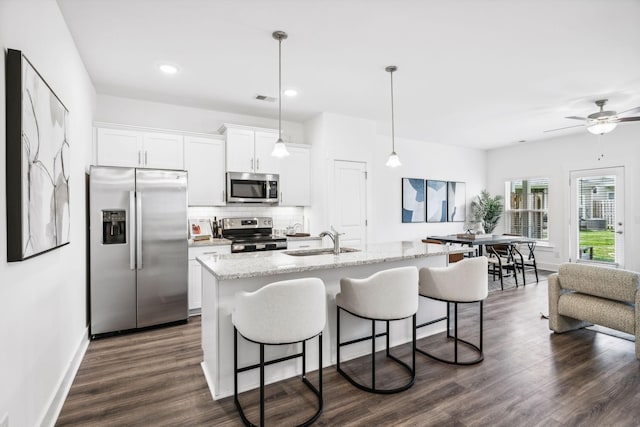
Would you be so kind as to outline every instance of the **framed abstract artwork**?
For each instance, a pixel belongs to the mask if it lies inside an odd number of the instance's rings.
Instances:
[[[463,182],[453,182],[449,181],[447,185],[448,192],[447,196],[448,204],[448,222],[466,222],[466,184]]]
[[[425,222],[425,179],[406,178],[402,178],[402,223],[414,223]]]
[[[8,262],[21,261],[36,256],[69,243],[70,227],[69,182],[70,176],[68,130],[68,110],[21,51],[9,49],[6,56],[6,161],[7,229],[7,258]]]
[[[447,181],[431,180],[427,180],[427,186],[426,196],[427,204],[426,208],[427,216],[427,222],[447,222]]]

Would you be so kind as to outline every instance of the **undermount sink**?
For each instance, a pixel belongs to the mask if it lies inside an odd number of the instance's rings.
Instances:
[[[318,249],[293,250],[283,251],[284,254],[292,256],[307,256],[320,255],[333,254],[334,251],[333,248],[322,248]],[[340,253],[358,252],[361,250],[345,247],[340,248]]]

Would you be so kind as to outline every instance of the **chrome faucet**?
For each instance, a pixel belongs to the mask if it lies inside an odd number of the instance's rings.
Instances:
[[[326,236],[330,237],[333,243],[334,247],[333,253],[336,255],[340,254],[340,249],[339,236],[345,233],[338,233],[332,225],[331,228],[333,232],[334,233],[327,231],[323,231],[318,235],[322,238]]]

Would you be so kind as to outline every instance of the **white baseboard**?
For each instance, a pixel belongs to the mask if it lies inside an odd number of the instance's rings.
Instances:
[[[205,361],[201,362],[201,367],[205,377],[206,382],[208,386],[210,393],[211,396],[213,400],[217,400],[215,394],[213,379],[210,374],[206,363],[204,362]]]
[[[553,263],[544,263],[538,262],[537,265],[538,269],[546,270],[548,271],[557,272],[559,269],[560,263],[557,264]]]
[[[67,370],[62,378],[52,399],[41,421],[38,425],[52,427],[54,426],[61,411],[74,379],[88,347],[89,343],[88,332],[88,328],[85,328],[78,344],[74,355],[68,366]]]

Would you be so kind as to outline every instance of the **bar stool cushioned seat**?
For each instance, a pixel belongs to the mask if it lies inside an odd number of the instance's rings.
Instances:
[[[336,295],[337,313],[337,371],[355,386],[365,391],[382,394],[396,393],[407,389],[412,386],[415,380],[415,330],[416,314],[418,307],[418,271],[416,267],[401,267],[378,272],[365,279],[342,278],[340,282],[341,291]],[[371,339],[372,373],[371,387],[359,383],[341,369],[340,362],[340,347]],[[375,336],[386,336],[386,356],[403,366],[409,372],[409,379],[407,383],[399,387],[390,389],[382,389],[377,387],[375,377]],[[389,353],[389,322],[393,320],[399,320],[413,317],[412,366],[410,366]],[[345,311],[356,317],[371,320],[372,335],[341,343],[340,338],[340,323],[341,311]],[[386,332],[378,334],[374,331],[376,320],[386,322]]]
[[[318,278],[304,278],[271,283],[253,292],[242,292],[236,295],[232,319],[234,327],[234,396],[235,404],[245,425],[253,425],[246,417],[238,398],[238,374],[253,369],[260,369],[260,426],[264,425],[264,370],[265,366],[302,356],[302,380],[316,395],[318,402],[317,412],[301,425],[310,425],[320,416],[323,407],[322,388],[322,334],[326,321],[326,291],[323,281]],[[317,336],[318,338],[319,355],[318,389],[306,379],[306,341]],[[238,368],[238,334],[260,346],[260,364]],[[283,345],[302,342],[302,352],[265,362],[264,345]]]
[[[483,317],[483,302],[488,294],[488,280],[487,273],[488,261],[486,256],[465,259],[445,267],[421,268],[419,274],[419,290],[420,296],[436,300],[447,302],[447,317],[438,320],[447,320],[447,338],[454,338],[454,359],[450,360],[441,358],[420,349],[415,350],[440,362],[462,365],[468,365],[481,362],[484,358],[482,349],[483,329],[482,325]],[[458,338],[458,304],[480,302],[480,321],[479,346],[465,340]],[[458,356],[458,343],[465,344],[477,353],[477,357],[469,361],[459,361]],[[449,312],[450,304],[454,304],[454,336],[450,336],[450,323]]]

